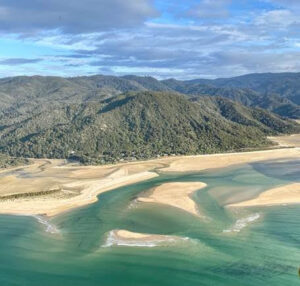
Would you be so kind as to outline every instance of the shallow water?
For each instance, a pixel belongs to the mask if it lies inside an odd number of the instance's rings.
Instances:
[[[146,182],[124,187],[102,194],[98,202],[56,217],[49,221],[39,217],[0,216],[0,285],[39,285],[47,286],[90,285],[117,286],[192,285],[240,286],[255,285],[290,286],[299,285],[298,268],[300,264],[300,205],[241,209],[232,211],[224,207],[226,204],[252,198],[267,189],[294,181],[300,181],[300,161],[270,161],[262,163],[235,167],[194,174],[161,174],[159,177]],[[197,192],[192,196],[198,205],[201,218],[197,218],[178,209],[154,204],[134,203],[137,195],[159,184],[174,181],[199,181],[207,183],[208,187]],[[112,229],[126,229],[131,231],[158,234],[175,235],[183,238],[177,241],[167,241],[161,244],[118,246],[118,240],[111,245],[107,244]]]

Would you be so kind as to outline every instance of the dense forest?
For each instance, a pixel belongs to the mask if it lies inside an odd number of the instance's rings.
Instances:
[[[17,158],[9,156],[4,154],[0,154],[0,168],[5,168],[24,165],[31,163],[29,162],[31,161],[25,158]]]
[[[198,96],[221,96],[235,101],[250,107],[260,107],[282,116],[296,119],[300,119],[300,73],[290,73],[270,74],[254,74],[232,78],[211,80],[199,79],[184,81],[172,79],[160,81],[154,78],[150,77],[127,76],[121,77],[97,75],[96,76],[67,78],[55,77],[43,77],[39,76],[27,77],[16,77],[0,79],[0,111],[6,111],[6,115],[11,116],[11,114],[25,115],[29,112],[33,112],[36,107],[44,106],[45,110],[50,106],[61,106],[61,104],[75,104],[101,100],[122,94],[127,92],[148,91],[175,92],[187,95],[191,97]]]
[[[77,78],[76,88],[69,85],[69,79],[33,77],[28,84],[28,78],[18,78],[23,84],[18,86],[14,84],[6,82],[6,89],[2,88],[2,93],[10,94],[6,98],[6,106],[2,105],[2,109],[0,113],[0,152],[14,157],[37,158],[64,158],[75,159],[85,164],[100,164],[141,159],[147,159],[167,155],[181,155],[243,150],[266,147],[272,144],[265,136],[285,133],[295,133],[300,131],[300,126],[293,121],[281,117],[261,108],[248,107],[224,97],[197,95],[186,95],[166,90],[162,92],[152,91],[133,91],[106,93],[102,91],[90,93],[85,85],[91,85],[95,89],[95,82],[80,85],[80,81],[89,81],[90,79]],[[120,79],[117,84],[118,88],[131,89]],[[104,86],[99,83],[98,87],[101,91]],[[11,89],[8,93],[8,84]],[[110,79],[106,79],[111,84]]]

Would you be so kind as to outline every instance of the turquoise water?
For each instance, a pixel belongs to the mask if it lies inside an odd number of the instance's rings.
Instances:
[[[97,203],[64,214],[51,219],[52,229],[47,233],[47,226],[34,217],[8,216],[0,216],[0,285],[58,286],[62,285],[141,286],[167,285],[174,286],[179,285],[198,286],[205,285],[236,286],[259,285],[286,286],[300,285],[298,270],[300,266],[300,205],[241,209],[234,211],[224,208],[226,204],[252,198],[266,189],[300,180],[300,161],[271,161],[258,164],[246,165],[194,174],[162,174],[157,178],[141,183],[120,188],[101,195]],[[153,204],[133,203],[137,195],[159,184],[175,181],[199,181],[207,183],[208,187],[195,193],[193,197],[196,202],[203,217],[197,218],[178,209]],[[126,229],[131,231],[158,234],[174,235],[190,238],[178,242],[150,247],[113,245],[109,247],[103,247],[106,243],[109,232],[114,229]],[[60,233],[50,233],[56,227]]]

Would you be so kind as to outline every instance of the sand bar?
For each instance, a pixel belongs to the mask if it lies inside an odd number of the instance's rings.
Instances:
[[[240,207],[263,206],[280,205],[285,204],[299,204],[300,202],[300,183],[293,183],[287,185],[274,188],[266,191],[260,194],[257,198],[234,204],[229,205],[229,207]]]
[[[96,202],[98,194],[123,186],[150,179],[157,176],[156,170],[167,172],[196,172],[210,169],[226,167],[239,164],[255,162],[267,160],[285,159],[300,159],[300,148],[288,148],[253,152],[190,156],[166,157],[153,160],[102,166],[82,166],[69,164],[64,160],[32,159],[33,164],[26,166],[16,168],[0,170],[0,213],[5,214],[19,214],[32,215],[41,214],[51,216],[67,211],[74,208]],[[27,196],[16,199],[1,199],[1,197],[13,195],[23,195]],[[44,192],[46,193],[50,190],[57,190],[53,194],[41,195],[37,195]],[[196,213],[189,200],[190,212]]]
[[[116,235],[121,238],[126,239],[148,239],[152,237],[157,237],[157,235],[155,235],[140,233],[133,232],[126,230],[118,230],[117,232],[116,230]],[[158,237],[160,237],[159,235]]]
[[[153,190],[149,196],[145,197],[139,197],[138,200],[140,202],[152,203],[156,203],[168,205],[174,207],[179,208],[194,215],[199,215],[196,203],[191,199],[191,196],[195,191],[206,187],[206,184],[201,182],[176,182],[170,183],[163,184],[157,187]]]
[[[109,247],[115,245],[120,246],[149,247],[153,247],[172,243],[180,241],[187,240],[187,238],[177,236],[167,235],[149,234],[132,232],[127,230],[113,230],[108,233],[106,243],[102,247]]]

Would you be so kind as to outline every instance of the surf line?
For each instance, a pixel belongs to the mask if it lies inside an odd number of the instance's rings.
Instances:
[[[59,231],[57,227],[49,222],[46,218],[40,215],[33,215],[34,218],[37,219],[38,222],[45,226],[45,231],[52,234],[59,233]]]

